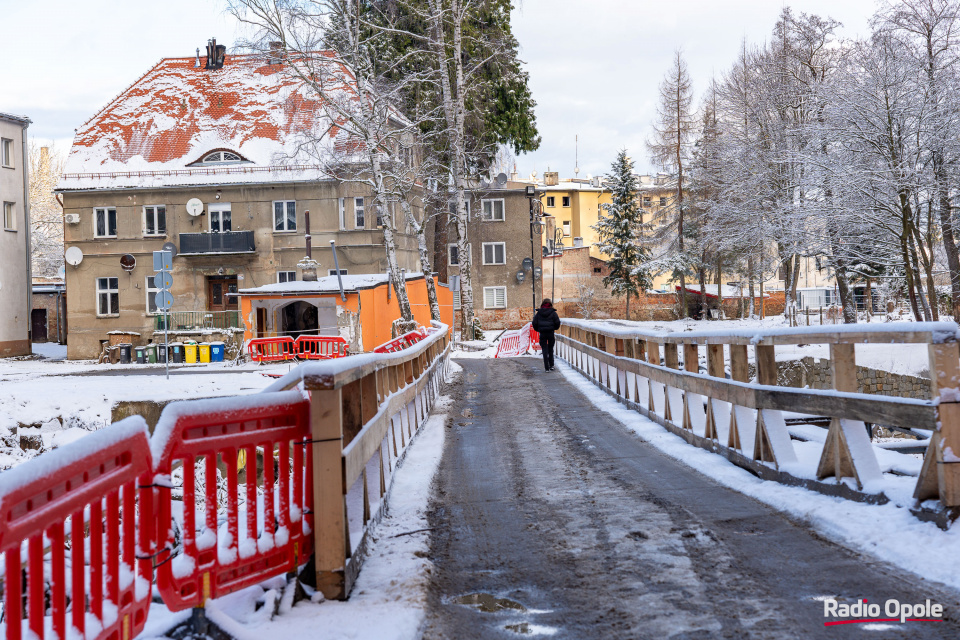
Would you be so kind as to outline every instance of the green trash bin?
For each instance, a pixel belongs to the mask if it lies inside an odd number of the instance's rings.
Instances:
[[[144,347],[145,355],[145,359],[147,363],[154,364],[158,362],[157,348],[157,344],[151,343]]]

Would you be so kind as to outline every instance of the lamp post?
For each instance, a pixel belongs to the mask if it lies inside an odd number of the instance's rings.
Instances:
[[[534,234],[539,235],[542,231],[542,225],[539,221],[540,215],[540,202],[537,194],[535,185],[526,185],[526,195],[529,201],[530,225],[531,259],[533,263],[531,270],[531,276],[533,310],[535,314],[537,310],[536,273],[535,261],[536,255],[534,241]]]

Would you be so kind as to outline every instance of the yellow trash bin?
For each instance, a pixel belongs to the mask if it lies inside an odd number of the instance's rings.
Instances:
[[[184,359],[186,363],[197,363],[197,357],[198,345],[194,343],[186,343],[183,345],[184,351]]]
[[[199,361],[202,363],[210,363],[210,344],[206,343],[198,343],[199,353]]]

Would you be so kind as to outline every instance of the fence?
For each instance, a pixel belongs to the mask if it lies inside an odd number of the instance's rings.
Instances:
[[[169,330],[173,331],[182,330],[187,330],[243,328],[239,311],[172,311],[167,316],[161,315],[155,316],[154,323],[155,330],[160,331],[164,330],[165,317],[169,317]]]
[[[825,493],[878,502],[885,502],[884,488],[904,472],[880,466],[865,425],[878,424],[929,436],[924,460],[913,489],[917,515],[937,520],[936,510],[923,509],[919,502],[935,498],[946,508],[960,507],[960,459],[949,453],[960,450],[960,359],[956,328],[952,323],[893,323],[866,328],[854,325],[762,331],[750,330],[650,333],[611,323],[566,320],[558,335],[559,355],[621,401],[698,446],[722,455],[762,477],[811,488]],[[934,401],[856,394],[855,344],[919,343],[928,345]],[[776,347],[801,344],[830,346],[834,392],[777,387]],[[806,438],[804,456],[798,457],[793,440],[804,440],[797,424],[830,424],[821,446],[816,438]],[[755,383],[748,380],[748,350],[752,350],[757,373]],[[706,353],[706,372],[700,370],[701,347]],[[841,481],[849,477],[856,490]]]
[[[375,353],[392,353],[403,350],[424,339],[427,335],[425,331],[415,330],[402,335],[377,347],[372,351]]]
[[[358,355],[349,360],[304,363],[259,395],[177,402],[165,407],[153,436],[148,439],[146,424],[136,415],[0,475],[0,536],[4,613],[0,631],[7,639],[65,637],[76,627],[89,640],[132,638],[146,623],[153,577],[168,609],[203,607],[206,601],[300,567],[313,550],[318,588],[328,598],[347,598],[366,554],[368,527],[381,516],[395,469],[438,396],[449,352],[448,327],[439,324],[422,341],[398,353]],[[368,475],[380,486],[377,495],[368,491]],[[358,495],[348,511],[347,496]]]
[[[532,329],[532,324],[528,323],[518,330],[504,332],[500,338],[497,351],[495,358],[508,357],[514,357],[525,354],[530,348],[539,349],[539,333]]]

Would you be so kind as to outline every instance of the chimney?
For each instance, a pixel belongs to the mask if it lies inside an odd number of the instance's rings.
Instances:
[[[281,64],[283,57],[283,49],[282,42],[278,41],[271,41],[269,44],[269,51],[268,64],[272,65]]]
[[[309,210],[304,210],[304,225],[306,256],[296,265],[302,270],[302,280],[315,282],[318,278],[317,271],[319,267],[319,263],[312,259],[312,237],[310,231],[310,217]]]
[[[514,182],[518,181],[519,177],[518,171],[517,170],[517,166],[516,161],[513,166],[513,169],[510,174],[510,180]]]
[[[194,68],[200,68],[200,61],[199,48],[196,48],[196,56]]]
[[[208,42],[206,47],[207,55],[205,69],[210,70],[216,70],[222,68],[225,60],[226,45],[217,45],[215,38],[211,38]]]
[[[547,171],[543,173],[544,185],[547,186],[557,186],[559,183],[559,176],[558,172]]]

